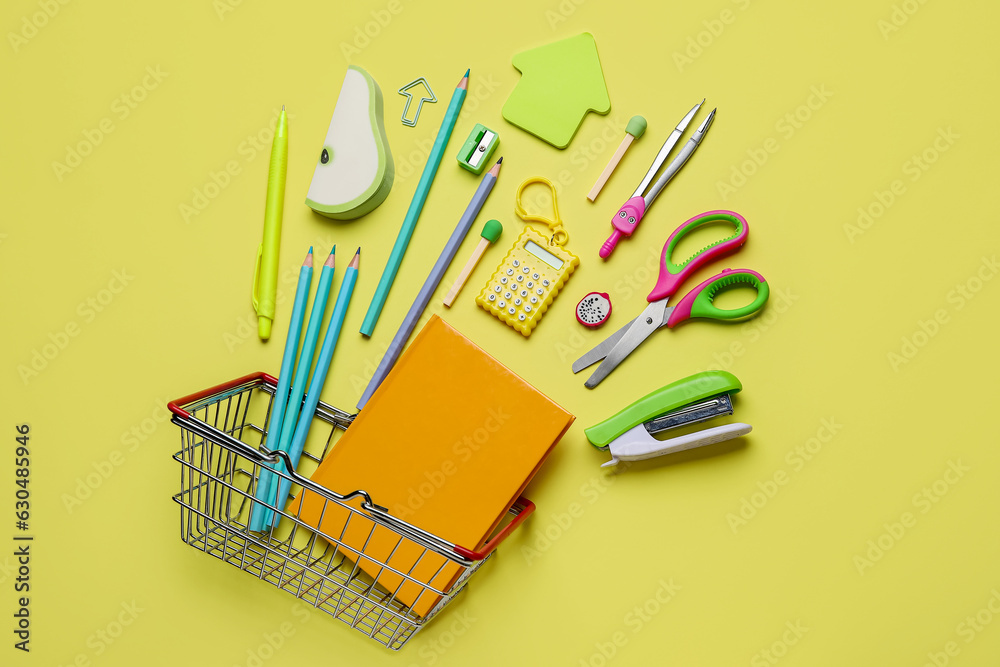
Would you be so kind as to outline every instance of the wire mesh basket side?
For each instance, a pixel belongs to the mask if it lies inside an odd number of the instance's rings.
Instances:
[[[185,543],[241,569],[309,603],[396,651],[460,592],[485,559],[470,560],[458,553],[455,546],[386,515],[361,490],[344,497],[295,475],[273,469],[274,473],[301,487],[300,498],[313,493],[321,498],[322,515],[332,511],[348,513],[339,535],[323,533],[314,526],[326,523],[306,522],[290,502],[290,509],[267,504],[283,516],[278,528],[260,533],[248,529],[250,509],[261,470],[275,456],[263,447],[267,436],[259,424],[267,424],[274,387],[258,379],[200,398],[186,407],[192,419],[173,419],[181,428],[182,448],[174,457],[181,465],[181,491],[173,497],[181,506],[181,538]],[[318,463],[326,453],[337,430],[347,428],[352,416],[322,402],[315,418],[329,429],[321,453],[307,455]],[[391,538],[389,553],[371,554],[370,547],[377,530]],[[344,536],[363,522],[369,532],[362,545]],[[398,555],[404,548],[419,547],[419,557],[399,563]],[[439,576],[447,566],[449,577]]]

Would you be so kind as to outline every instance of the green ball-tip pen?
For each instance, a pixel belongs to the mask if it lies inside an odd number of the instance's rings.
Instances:
[[[269,340],[275,314],[281,227],[286,176],[288,139],[287,116],[283,105],[275,130],[272,146],[268,175],[264,222],[263,240],[259,248],[256,261],[252,294],[253,305],[258,316],[258,333],[261,340]]]

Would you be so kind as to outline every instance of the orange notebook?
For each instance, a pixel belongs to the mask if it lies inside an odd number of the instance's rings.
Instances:
[[[422,329],[360,413],[313,474],[311,480],[342,494],[358,489],[368,491],[374,503],[387,507],[392,515],[455,544],[474,550],[481,548],[575,418],[435,315]],[[446,593],[462,571],[458,565],[389,530],[357,514],[348,520],[348,511],[325,500],[315,492],[305,491],[291,505],[304,521],[363,553],[357,565],[420,617],[425,616],[441,597],[381,566],[385,563]]]

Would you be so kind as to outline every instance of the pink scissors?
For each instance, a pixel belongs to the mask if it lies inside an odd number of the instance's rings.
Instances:
[[[690,318],[702,318],[723,321],[740,321],[750,318],[761,310],[769,297],[769,288],[763,276],[754,271],[746,269],[726,269],[696,286],[674,306],[667,307],[667,303],[689,276],[711,261],[730,254],[741,248],[748,236],[748,223],[740,214],[725,210],[714,210],[695,216],[678,227],[668,239],[662,251],[657,283],[647,297],[648,305],[641,314],[572,364],[572,371],[577,373],[599,361],[604,360],[584,384],[592,389],[612,372],[621,362],[655,331],[665,326],[671,328]],[[699,226],[717,222],[728,222],[734,226],[733,234],[704,248],[679,264],[672,262],[672,254],[679,241]],[[712,302],[720,291],[736,286],[750,286],[756,290],[756,298],[751,304],[735,309],[719,309]]]

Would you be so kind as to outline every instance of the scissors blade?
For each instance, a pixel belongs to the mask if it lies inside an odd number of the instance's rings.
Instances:
[[[662,299],[651,303],[644,309],[643,313],[632,322],[619,341],[607,355],[604,360],[585,383],[586,388],[592,388],[596,386],[604,379],[632,352],[665,322],[666,300]]]
[[[640,319],[641,315],[627,323],[618,330],[578,359],[572,365],[572,369],[573,373],[578,373],[588,367],[606,358],[611,351],[618,343],[622,339],[626,332],[634,323]],[[661,326],[668,320],[672,307],[665,310],[665,314],[662,320]],[[669,297],[661,300],[665,305]]]
[[[604,359],[618,343],[627,331],[638,318],[635,318],[627,323],[617,331],[608,337],[598,345],[582,356],[573,363],[572,368],[573,373],[577,373],[595,363]]]

